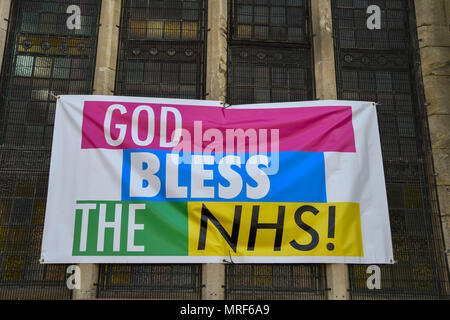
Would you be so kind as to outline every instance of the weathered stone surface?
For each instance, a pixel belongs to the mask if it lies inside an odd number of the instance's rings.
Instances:
[[[450,76],[450,46],[446,47],[425,47],[421,49],[422,67],[422,71],[424,76],[430,75],[445,76]],[[449,40],[450,38],[450,32],[449,34]]]
[[[440,185],[438,186],[437,187],[438,197],[440,208],[441,217],[442,216],[450,216],[450,186],[448,185]]]
[[[441,216],[442,228],[444,239],[445,248],[448,250],[450,249],[450,216],[448,215],[444,215],[446,216]],[[450,252],[447,252],[447,262],[450,262]]]
[[[214,5],[209,6],[208,13],[208,28],[209,30],[207,40],[207,67],[206,90],[208,93],[207,99],[224,101],[227,93],[227,38],[226,34],[227,28],[227,1],[223,0],[214,1]]]
[[[76,300],[81,299],[95,299],[97,296],[97,287],[99,267],[97,264],[79,264],[80,272],[80,289],[74,289],[72,299]]]
[[[444,3],[446,14],[446,20],[448,25],[450,26],[450,0],[445,0]]]
[[[422,26],[417,28],[418,34],[419,44],[420,48],[432,46],[438,46],[443,47],[450,46],[450,32],[447,26],[425,25],[427,26]]]
[[[9,17],[10,8],[11,0],[1,0],[0,3],[0,72],[2,64],[5,45],[8,25],[8,22],[6,21]]]
[[[325,0],[317,0],[312,3],[312,25],[314,37],[314,51],[315,71],[316,93],[317,99],[323,100],[328,99],[337,99],[337,94],[335,74],[335,67],[334,46],[332,34],[332,16],[329,1]]]
[[[423,77],[426,100],[429,106],[428,105],[427,111],[429,116],[439,114],[450,114],[450,89],[450,76],[440,76],[426,75]]]
[[[447,25],[446,9],[446,5],[444,0],[415,0],[415,6],[417,26],[434,25],[439,25],[443,26]]]
[[[441,185],[450,186],[450,149],[433,149],[433,154],[435,171],[436,175],[437,173],[436,180],[437,185]]]
[[[430,132],[431,142],[433,150],[436,149],[450,149],[450,132],[449,128],[450,124],[450,115],[432,115],[428,117]]]
[[[96,62],[96,67],[94,83],[94,94],[111,95],[114,89],[115,73],[119,38],[119,30],[116,26],[120,24],[120,14],[121,2],[118,0],[108,0],[102,2],[102,8],[100,18],[100,24],[98,42],[97,46],[98,46]]]

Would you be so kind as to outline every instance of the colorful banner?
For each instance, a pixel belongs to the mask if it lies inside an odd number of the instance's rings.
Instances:
[[[224,109],[218,101],[208,101],[106,96],[60,96],[57,103],[47,204],[41,258],[42,263],[371,263],[393,263],[390,228],[375,104],[368,102],[340,101],[317,101],[233,106]]]

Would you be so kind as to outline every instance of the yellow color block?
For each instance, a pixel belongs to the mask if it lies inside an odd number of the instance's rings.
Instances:
[[[286,257],[303,256],[330,256],[363,257],[363,248],[359,204],[355,203],[277,203],[189,202],[188,207],[189,231],[189,256],[282,256]],[[334,214],[334,229],[330,220]],[[233,242],[233,228],[239,228],[234,230],[235,242]],[[203,214],[203,229],[201,228]],[[222,227],[222,233],[218,230]]]

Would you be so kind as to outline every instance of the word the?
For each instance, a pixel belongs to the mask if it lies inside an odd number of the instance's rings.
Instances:
[[[122,204],[115,204],[115,220],[111,222],[106,221],[106,204],[99,204],[98,212],[99,218],[98,222],[97,243],[97,251],[100,252],[104,251],[105,229],[113,229],[113,251],[118,252],[120,248],[122,217]],[[144,251],[144,246],[140,245],[135,245],[135,231],[144,229],[144,224],[136,224],[136,211],[146,209],[146,204],[138,203],[128,205],[128,230],[126,248],[128,252],[139,252]],[[81,211],[81,228],[79,250],[81,252],[86,251],[87,247],[88,231],[88,224],[90,211],[97,210],[97,204],[93,203],[82,203],[76,205],[76,209]]]

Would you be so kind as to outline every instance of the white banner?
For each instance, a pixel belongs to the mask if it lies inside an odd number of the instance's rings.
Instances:
[[[60,96],[57,101],[48,194],[41,259],[41,263],[222,263],[226,261],[236,263],[350,263],[381,264],[394,263],[383,167],[375,104],[369,102],[341,101],[314,101],[232,106],[224,109],[218,101],[189,100],[109,96]]]

